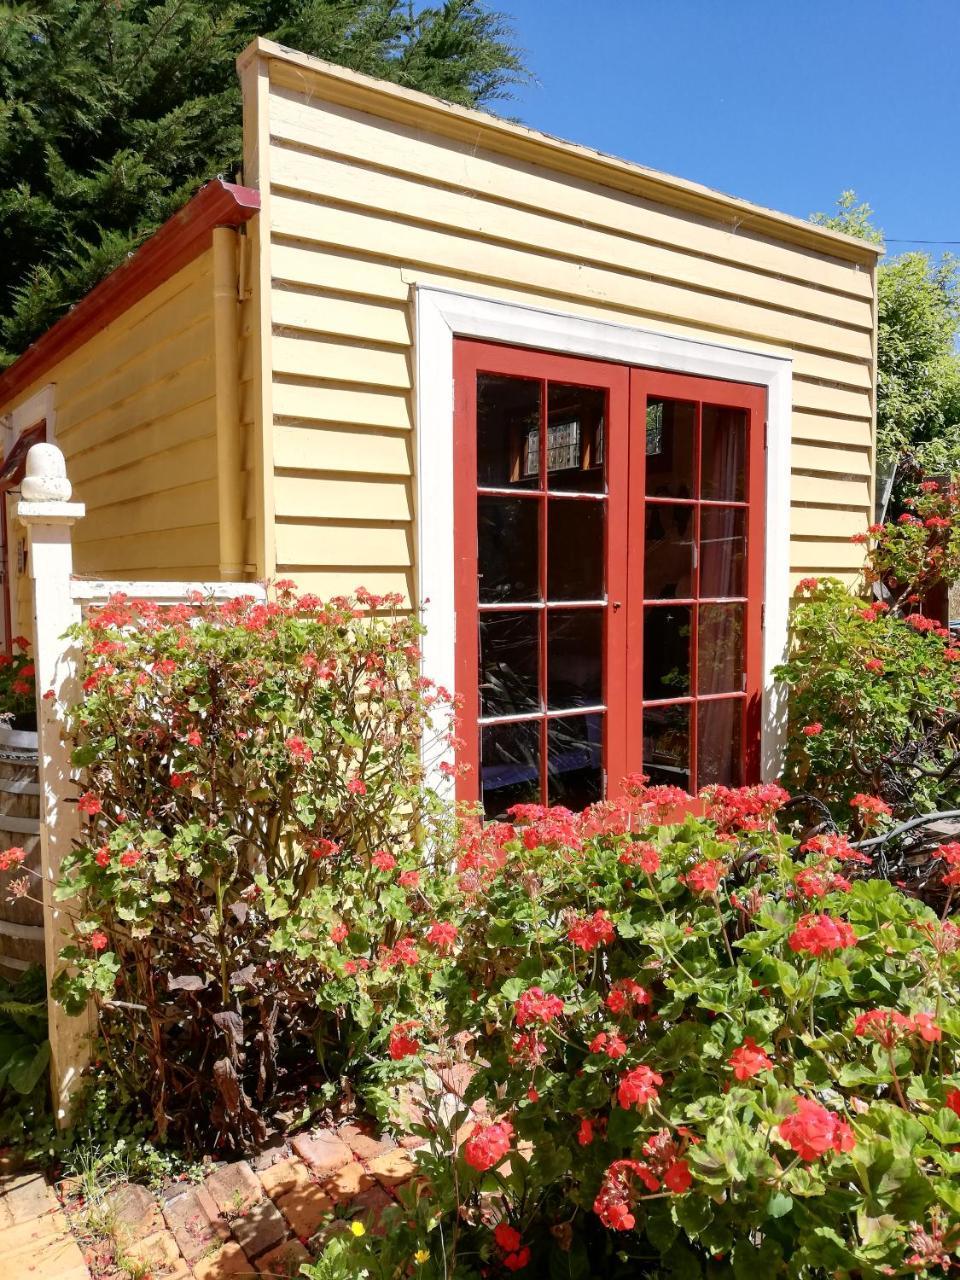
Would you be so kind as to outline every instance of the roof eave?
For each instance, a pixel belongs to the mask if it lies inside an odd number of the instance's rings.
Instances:
[[[216,226],[241,226],[257,213],[261,204],[258,190],[215,179],[205,185],[138,248],[32,344],[0,376],[0,408],[6,407],[16,396],[205,250]]]

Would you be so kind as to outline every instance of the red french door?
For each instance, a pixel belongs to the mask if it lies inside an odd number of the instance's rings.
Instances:
[[[626,366],[463,340],[455,344],[455,534],[456,684],[462,699],[459,798],[479,802],[491,819],[518,803],[561,804],[575,810],[615,792],[621,777],[637,769],[691,791],[710,782],[739,783],[758,775],[761,654],[764,393],[761,388],[633,369]]]

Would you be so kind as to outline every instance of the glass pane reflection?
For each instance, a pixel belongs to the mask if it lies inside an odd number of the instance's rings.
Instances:
[[[701,412],[702,427],[701,446],[701,497],[708,500],[745,501],[745,483],[747,416],[746,410],[703,404]]]
[[[509,715],[539,709],[538,656],[538,617],[536,612],[498,612],[480,615],[480,711],[482,716]]]
[[[643,770],[654,785],[671,785],[689,789],[689,756],[690,752],[689,705],[645,708],[643,715]]]
[[[512,488],[539,488],[539,454],[535,442],[531,447],[531,438],[538,436],[541,416],[542,382],[536,380],[481,373],[477,377],[477,478],[479,487]]]
[[[540,799],[540,720],[485,726],[481,729],[481,781],[484,812],[487,819],[503,818],[511,806],[521,803],[538,803]]]
[[[548,505],[548,546],[547,553],[548,599],[552,601],[573,600],[600,600],[604,594],[604,527],[605,505],[603,501],[565,499],[551,499]]]
[[[602,492],[604,488],[604,432],[606,392],[601,389],[550,383],[548,393],[547,479],[549,488],[588,492]]]
[[[549,720],[547,732],[548,764],[548,802],[552,805],[563,805],[572,810],[578,810],[602,798],[602,749],[603,715],[595,714]]]
[[[691,606],[647,606],[644,611],[643,694],[645,700],[669,699],[687,695],[690,690]]]
[[[743,782],[742,759],[742,743],[744,699],[734,698],[700,703],[697,710],[698,719],[697,782],[698,788],[715,784],[739,787]]]
[[[557,710],[600,704],[602,700],[602,656],[603,618],[601,610],[578,609],[574,610],[550,610],[547,617],[548,683],[547,692],[549,709]]]
[[[480,603],[535,601],[539,597],[538,574],[539,558],[538,520],[540,500],[488,497],[479,497],[478,502],[478,571]]]

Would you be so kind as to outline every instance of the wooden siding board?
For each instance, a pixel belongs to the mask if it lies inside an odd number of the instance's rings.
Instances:
[[[280,376],[275,378],[273,396],[276,419],[280,421],[298,420],[368,426],[402,430],[412,428],[413,422],[410,397],[391,388],[368,384],[356,386],[342,385],[335,379],[310,383]]]
[[[624,274],[614,269],[551,257],[532,244],[526,249],[469,237],[461,232],[413,223],[379,211],[345,207],[286,194],[272,194],[273,229],[331,246],[376,252],[414,268],[419,266],[459,272],[466,278],[484,278],[524,285],[559,298],[590,298],[632,310],[637,316],[665,317],[719,333],[751,337],[868,359],[872,350],[869,330],[854,329],[748,302],[740,302],[684,287]]]
[[[331,427],[281,423],[275,427],[275,463],[278,469],[298,469],[327,472],[375,474],[384,476],[407,477],[412,473],[412,443],[407,433],[362,427],[352,428],[345,424]]]
[[[832,293],[827,306],[821,291],[800,283],[743,270],[740,264],[689,256],[676,250],[636,240],[620,228],[597,229],[556,215],[566,206],[563,202],[532,211],[501,201],[488,201],[472,191],[425,182],[420,172],[413,176],[392,174],[373,167],[361,167],[305,151],[274,146],[271,151],[271,179],[274,191],[307,195],[426,224],[466,236],[527,249],[536,244],[558,259],[562,257],[629,275],[655,278],[738,300],[746,300],[810,315],[821,315],[828,311],[837,322],[869,330],[873,321],[869,300]]]
[[[870,274],[834,257],[714,221],[558,171],[503,156],[471,143],[435,134],[425,137],[419,128],[330,103],[320,103],[310,92],[275,83],[271,97],[271,130],[274,138],[286,144],[374,165],[399,174],[419,172],[429,179],[502,200],[506,188],[512,202],[534,210],[575,208],[577,218],[600,228],[619,229],[626,226],[652,242],[725,261],[742,261],[747,268],[818,285],[862,297],[871,297]]]

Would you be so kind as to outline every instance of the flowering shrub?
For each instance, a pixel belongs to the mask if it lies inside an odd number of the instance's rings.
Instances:
[[[13,638],[10,653],[0,652],[0,721],[4,721],[16,728],[36,729],[35,678],[35,669],[33,661],[29,654],[29,640],[21,635]]]
[[[840,581],[808,579],[801,587],[793,615],[793,642],[790,657],[777,673],[790,689],[790,733],[785,782],[792,790],[811,791],[829,805],[842,825],[856,817],[849,805],[856,794],[875,795],[899,817],[955,806],[960,797],[960,771],[951,767],[960,744],[956,719],[960,703],[960,647],[944,627],[918,613],[902,617],[882,601],[869,603],[852,595]]]
[[[960,688],[960,644],[947,628],[922,612],[927,597],[960,578],[960,490],[924,480],[896,522],[875,525],[852,540],[868,546],[863,578],[874,594],[869,601],[852,594],[838,580],[809,578],[799,584],[789,659],[776,673],[790,688],[790,740],[785,781],[792,789],[808,792],[829,806],[842,826],[851,820],[850,803],[856,794],[874,795],[896,819],[955,807],[960,799],[958,692]]]
[[[418,1008],[416,1037],[378,1069],[398,1086],[420,1082],[421,1178],[403,1190],[383,1238],[337,1236],[308,1274],[316,1278],[494,1276],[634,1277],[639,1276],[871,1277],[938,1274],[955,1266],[960,1239],[960,931],[883,880],[863,878],[867,860],[841,836],[820,836],[803,845],[776,830],[776,814],[787,795],[777,787],[705,792],[702,816],[663,826],[679,799],[672,788],[646,788],[634,778],[625,805],[600,804],[580,815],[520,806],[514,823],[465,828],[445,906],[458,929],[450,952],[430,959],[434,995]],[[474,1070],[463,1107],[450,1112],[431,1065],[466,1041]]]
[[[871,525],[867,535],[855,535],[853,540],[869,544],[870,552],[865,576],[868,584],[882,582],[890,593],[890,603],[895,611],[904,611],[922,602],[931,591],[942,582],[953,583],[960,577],[960,492],[954,486],[927,480],[920,483],[916,494],[904,500],[905,509],[896,522]]]
[[[365,1056],[375,1001],[388,1008],[406,984],[424,982],[418,947],[434,945],[407,935],[419,878],[429,873],[417,850],[439,818],[422,786],[421,745],[446,699],[418,676],[418,623],[398,611],[400,600],[363,594],[325,604],[278,584],[279,600],[268,604],[246,599],[163,608],[117,597],[82,625],[84,700],[73,714],[74,762],[86,770],[86,785],[77,802],[83,824],[83,840],[66,862],[59,894],[76,926],[56,992],[70,1011],[95,1000],[105,1056],[127,1092],[148,1104],[159,1136],[243,1144],[263,1138],[271,1103],[320,1069],[335,1081],[350,1060]],[[367,971],[363,997],[354,979]]]

